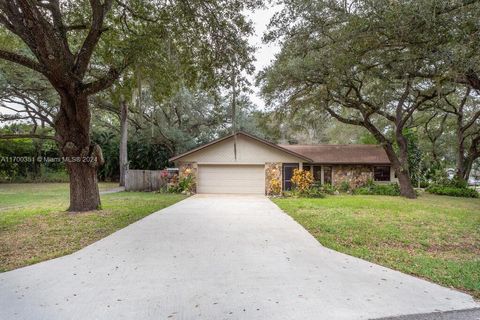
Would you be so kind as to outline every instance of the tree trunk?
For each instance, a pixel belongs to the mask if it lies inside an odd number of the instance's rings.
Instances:
[[[400,168],[396,168],[398,169],[394,169],[396,173],[399,182],[400,190],[400,194],[405,197],[407,198],[414,199],[416,198],[416,194],[411,183],[410,177],[409,177],[408,173],[406,173]]]
[[[431,153],[432,151],[432,157],[434,164],[438,167],[442,166],[438,156],[437,149],[435,143],[435,141],[433,141],[432,144]]]
[[[128,162],[128,132],[128,121],[127,123],[128,115],[128,106],[124,98],[122,96],[120,103],[121,110],[120,119],[121,130],[119,157],[120,177],[119,186],[125,186],[125,178]]]
[[[56,136],[59,143],[60,150],[65,161],[70,180],[70,206],[68,210],[77,212],[95,210],[100,209],[101,204],[97,181],[97,168],[104,163],[100,146],[91,143],[90,136],[90,111],[88,107],[88,97],[68,92],[60,92],[61,100],[61,106],[57,117],[55,123]]]
[[[72,163],[67,165],[70,178],[70,204],[69,211],[76,212],[96,210],[100,209],[101,205],[98,187],[97,174],[97,168],[85,163],[79,162],[81,163]]]
[[[465,161],[463,165],[463,179],[468,182],[473,165],[474,162],[479,158],[480,154],[479,146],[480,144],[480,134],[479,134],[471,140],[471,142],[466,158],[465,156]]]
[[[463,128],[463,112],[461,111],[462,107],[460,106],[458,111],[456,113],[456,137],[457,141],[456,158],[456,172],[455,174],[457,179],[463,179],[465,171],[465,166],[464,168],[465,160],[465,140]]]
[[[416,194],[411,182],[408,169],[408,158],[406,154],[406,150],[403,151],[405,154],[401,158],[404,162],[403,164],[397,155],[394,150],[391,144],[384,145],[384,150],[385,150],[395,172],[397,176],[399,184],[400,190],[400,195],[412,199],[416,199]]]
[[[460,179],[463,179],[465,172],[465,166],[464,168],[465,161],[463,147],[462,149],[457,151],[456,162],[456,177]]]
[[[463,180],[468,182],[473,165],[474,160],[475,159],[471,157],[467,157],[465,161],[463,174],[462,178]]]

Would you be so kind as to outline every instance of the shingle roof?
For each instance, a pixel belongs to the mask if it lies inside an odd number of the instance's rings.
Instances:
[[[382,147],[377,145],[360,145],[356,144],[340,145],[288,145],[282,144],[279,146],[304,156],[311,159],[316,163],[333,164],[391,164],[386,153]]]

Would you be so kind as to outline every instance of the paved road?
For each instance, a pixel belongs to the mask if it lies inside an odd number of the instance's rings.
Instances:
[[[358,259],[324,248],[300,226],[265,197],[253,196],[194,196],[141,220],[74,254],[6,273],[0,274],[0,319],[216,319],[270,319],[275,320],[308,319],[365,319],[479,307],[470,296]]]

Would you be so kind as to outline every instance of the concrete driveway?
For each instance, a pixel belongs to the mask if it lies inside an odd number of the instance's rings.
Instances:
[[[265,197],[255,196],[239,196],[197,195],[149,216],[74,254],[13,271],[0,274],[0,319],[213,319],[270,319],[274,320],[289,319],[365,319],[479,307],[469,295],[435,285],[426,281],[324,248],[298,224]]]

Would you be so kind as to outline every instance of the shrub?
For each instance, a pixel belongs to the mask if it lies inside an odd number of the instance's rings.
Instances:
[[[279,179],[275,178],[274,178],[270,180],[268,187],[267,194],[270,195],[279,195],[281,192],[281,183]]]
[[[422,188],[426,188],[430,186],[430,183],[427,181],[421,181],[420,183],[420,187]]]
[[[357,188],[353,190],[353,194],[360,195],[378,195],[399,196],[400,194],[400,190],[399,185],[395,183],[389,184],[375,184],[372,180],[368,180],[366,184],[361,187]]]
[[[312,187],[308,189],[299,194],[299,196],[309,198],[324,198],[325,196],[325,195],[320,188]]]
[[[332,184],[328,183],[321,185],[320,189],[323,193],[331,195],[335,194],[337,191],[337,189]]]
[[[315,187],[313,186],[309,188],[301,191],[300,191],[296,189],[293,189],[289,191],[285,191],[283,194],[284,197],[292,197],[313,198],[323,198],[325,197],[325,193],[323,192],[321,188]]]
[[[478,198],[479,194],[476,190],[465,187],[446,186],[436,185],[432,185],[426,189],[426,191],[433,194],[450,196],[459,197]]]
[[[195,184],[195,180],[193,175],[192,174],[188,174],[180,177],[178,186],[181,192],[193,192],[193,191]]]
[[[459,188],[467,188],[468,186],[468,182],[463,179],[456,177],[450,179],[444,169],[440,170],[436,170],[433,179],[433,184],[431,185],[438,186],[445,186]]]
[[[441,175],[436,175],[441,178],[436,179],[434,184],[430,185],[426,190],[428,192],[433,194],[442,195],[452,196],[456,197],[460,197],[479,198],[479,193],[475,190],[469,188],[467,181],[458,178],[448,179]]]
[[[350,185],[347,181],[343,181],[340,185],[339,187],[339,191],[342,192],[346,193],[346,192],[350,191]]]
[[[450,180],[450,182],[446,185],[448,186],[458,188],[468,188],[468,182],[466,180],[457,178],[454,178]]]
[[[322,187],[321,181],[316,180],[316,182],[315,180],[312,184],[312,188],[314,188],[321,189]]]
[[[178,191],[178,187],[179,179],[178,174],[173,174],[173,176],[168,180],[167,187],[167,192],[172,193],[180,193],[180,191]]]
[[[293,177],[291,179],[292,184],[293,184],[296,191],[300,193],[306,192],[309,188],[310,189],[313,183],[313,177],[312,172],[299,169],[294,169],[293,173]]]
[[[194,174],[190,168],[188,168],[184,170],[182,175],[178,178],[174,176],[169,184],[168,188],[168,192],[173,193],[193,193],[196,185],[195,178]]]

